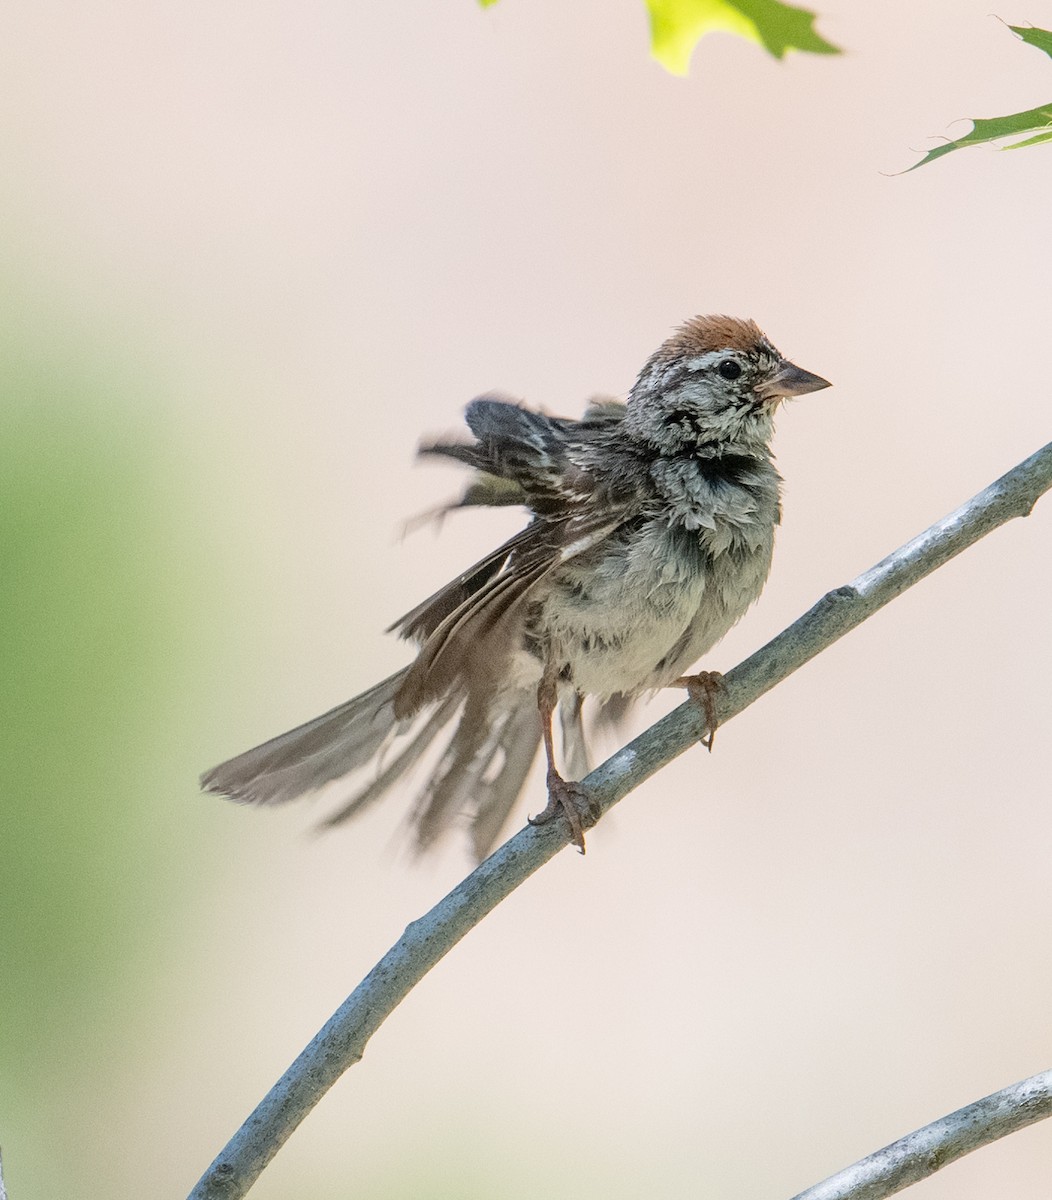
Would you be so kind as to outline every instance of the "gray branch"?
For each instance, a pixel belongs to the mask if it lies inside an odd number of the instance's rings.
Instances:
[[[498,849],[429,912],[408,926],[400,939],[360,983],[269,1092],[195,1186],[189,1200],[231,1200],[242,1197],[297,1126],[346,1069],[361,1059],[369,1038],[422,977],[504,898],[569,843],[569,828],[561,821],[538,827],[527,826]],[[726,723],[774,686],[902,592],[1009,519],[1028,515],[1039,497],[1052,486],[1052,442],[953,512],[847,585],[829,592],[806,614],[724,677],[724,688],[716,703],[718,723]],[[676,756],[695,746],[705,730],[699,707],[688,701],[666,716],[592,772],[584,783],[600,816]]]
[[[881,1200],[925,1178],[964,1155],[1011,1133],[1052,1115],[1052,1069],[1005,1088],[913,1132],[797,1195],[793,1200]]]

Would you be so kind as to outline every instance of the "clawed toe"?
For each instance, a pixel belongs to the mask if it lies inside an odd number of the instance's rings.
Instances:
[[[716,704],[717,699],[725,690],[723,675],[718,672],[703,671],[693,675],[682,677],[674,681],[673,686],[685,687],[691,700],[701,708],[705,718],[706,728],[706,735],[701,738],[702,743],[711,753],[715,733],[718,723]]]
[[[585,853],[584,829],[594,824],[598,816],[584,787],[577,782],[564,780],[556,771],[550,771],[548,777],[548,803],[542,812],[528,819],[530,824],[537,826],[546,824],[561,815],[565,816],[570,826],[572,843],[581,854]]]

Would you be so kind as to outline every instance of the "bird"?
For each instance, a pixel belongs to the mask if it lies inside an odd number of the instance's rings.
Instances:
[[[437,440],[421,445],[420,454],[453,460],[472,472],[462,496],[442,509],[518,504],[530,515],[524,528],[397,620],[389,629],[417,646],[412,663],[339,706],[204,773],[202,788],[246,804],[284,803],[351,776],[365,777],[323,825],[332,827],[364,811],[436,750],[409,818],[417,849],[426,849],[452,826],[467,823],[476,860],[486,858],[511,814],[541,745],[546,757],[547,805],[530,823],[566,818],[570,841],[584,853],[584,828],[595,819],[579,780],[588,771],[583,724],[584,701],[595,706],[597,722],[619,716],[636,698],[670,686],[686,687],[705,709],[709,748],[715,728],[713,690],[721,678],[714,673],[686,674],[732,627],[759,596],[769,574],[783,486],[771,450],[775,413],[782,401],[827,388],[829,382],[786,359],[752,320],[707,314],[685,321],[647,359],[624,401],[598,397],[575,419],[551,416],[504,396],[489,393],[468,403],[464,418],[472,438]],[[565,775],[557,764],[552,725],[558,712]]]

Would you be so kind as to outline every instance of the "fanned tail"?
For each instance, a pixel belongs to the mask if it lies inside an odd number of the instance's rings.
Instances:
[[[440,702],[376,777],[324,822],[324,828],[339,824],[363,811],[415,766],[447,726],[457,719],[456,726],[415,803],[409,819],[417,851],[425,851],[453,826],[467,824],[475,857],[480,862],[492,848],[521,793],[541,741],[540,717],[532,690],[503,695],[489,703],[470,696],[465,699],[449,698]]]
[[[541,741],[540,717],[533,691],[506,693],[492,701],[473,694],[467,698],[455,730],[429,782],[417,800],[411,817],[418,849],[425,850],[453,824],[466,818],[469,824],[474,852],[480,862],[490,851],[521,792]]]
[[[392,702],[408,673],[405,668],[351,700],[306,723],[245,752],[203,774],[201,787],[239,802],[268,805],[286,802],[346,775],[373,758],[396,725]]]
[[[520,794],[540,743],[540,720],[533,690],[489,694],[447,695],[412,721],[398,721],[394,716],[394,699],[408,672],[404,669],[366,692],[323,715],[215,767],[201,778],[204,789],[240,802],[270,805],[289,801],[377,762],[374,776],[321,824],[326,829],[355,817],[378,800],[417,765],[455,721],[455,727],[417,800],[409,819],[417,849],[424,850],[454,825],[468,824],[474,853],[480,861],[492,848]]]

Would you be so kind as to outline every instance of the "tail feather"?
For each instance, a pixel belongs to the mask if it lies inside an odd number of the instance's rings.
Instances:
[[[514,720],[524,708],[531,714],[536,737],[530,746],[528,727],[525,739],[531,763],[536,752],[540,729],[535,698],[528,692],[495,698],[492,694],[483,696],[475,692],[468,697],[456,729],[429,783],[419,798],[412,817],[418,849],[426,849],[458,818],[467,817],[473,828],[488,806],[488,788],[484,780],[501,756],[506,760],[513,748],[523,752],[525,747],[514,744],[523,738],[522,723]],[[519,791],[525,778],[525,772],[519,782]]]
[[[450,722],[459,703],[459,698],[450,696],[440,703],[429,717],[411,737],[407,745],[403,747],[366,787],[322,822],[321,828],[330,828],[343,823],[363,811],[379,798],[418,762],[444,727]]]
[[[274,804],[288,801],[346,775],[375,756],[394,727],[393,700],[407,673],[405,668],[360,695],[306,723],[245,752],[205,773],[200,780],[204,789],[243,803]]]
[[[471,825],[472,846],[477,860],[481,861],[489,854],[522,791],[526,778],[537,755],[541,740],[540,720],[534,699],[531,694],[509,715],[501,735],[500,744],[505,759],[494,775],[481,781],[476,806]]]
[[[418,849],[424,850],[455,824],[468,823],[474,852],[480,860],[490,851],[520,794],[540,743],[540,721],[534,692],[448,694],[416,722],[396,720],[392,703],[407,674],[404,669],[356,698],[207,772],[201,780],[204,789],[243,803],[279,804],[320,788],[380,760],[385,742],[401,734],[407,739],[352,798],[321,823],[325,829],[356,816],[390,790],[417,765],[450,725],[457,722],[417,801],[410,819]]]

